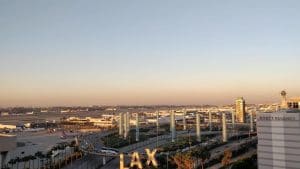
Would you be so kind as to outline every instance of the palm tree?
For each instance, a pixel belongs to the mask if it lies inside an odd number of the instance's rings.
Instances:
[[[37,168],[39,169],[40,167],[40,160],[42,159],[43,153],[40,151],[39,151],[35,153],[35,157],[38,158],[38,167]]]
[[[44,159],[46,158],[46,155],[41,152],[42,153],[38,155],[41,161],[41,165],[39,165],[39,168],[45,169]],[[41,166],[41,167],[40,168],[40,166]]]
[[[229,165],[231,160],[232,154],[231,150],[228,149],[224,151],[224,158],[223,156],[222,163],[223,167],[225,167]]]
[[[46,168],[50,168],[51,168],[52,164],[52,158],[51,160],[52,155],[52,151],[49,151],[46,155]],[[49,166],[50,167],[48,167],[48,166]]]
[[[7,163],[10,164],[12,169],[13,169],[14,165],[15,163],[16,165],[16,159],[9,159],[11,160]]]
[[[17,158],[15,159],[17,164],[17,169],[19,169],[19,162],[21,162],[21,159],[19,157],[15,157]]]
[[[44,158],[46,157],[42,157],[41,160],[41,167],[38,169],[42,168],[40,169],[45,169],[44,162]]]
[[[200,159],[200,161],[202,169],[204,169],[204,165],[206,161],[207,160],[209,159],[211,154],[210,153],[206,148],[204,148],[198,147],[194,149],[190,152],[192,157],[196,158],[198,162],[198,159]]]
[[[26,169],[26,161],[25,163],[26,159],[26,156],[20,159],[22,160],[19,161],[23,162],[23,168]]]
[[[29,162],[32,161],[33,162],[33,168],[34,168],[34,165],[35,164],[34,161],[37,159],[35,156],[31,155],[29,156],[29,160],[31,160]],[[31,166],[29,165],[29,168],[31,168]],[[30,164],[30,163],[29,164]]]
[[[30,163],[29,160],[30,162],[31,158],[30,156],[24,156],[21,160],[24,164],[23,168],[25,169],[30,168]],[[28,163],[29,161],[29,163],[29,167],[26,167],[27,162]]]
[[[178,169],[192,169],[193,167],[193,160],[189,153],[177,153],[173,158],[174,161],[178,167]]]

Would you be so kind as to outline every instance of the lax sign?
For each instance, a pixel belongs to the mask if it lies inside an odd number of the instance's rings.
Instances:
[[[145,151],[147,155],[147,159],[146,164],[150,166],[150,165],[154,165],[152,166],[156,167],[158,166],[157,162],[155,158],[155,155],[157,151],[155,148],[152,152],[150,149],[145,149]],[[133,152],[133,155],[132,153],[131,158],[130,167],[138,167],[136,168],[141,169],[143,168],[140,156],[138,152]],[[125,168],[124,155],[122,152],[120,155],[120,169],[128,169],[130,168],[126,167]]]

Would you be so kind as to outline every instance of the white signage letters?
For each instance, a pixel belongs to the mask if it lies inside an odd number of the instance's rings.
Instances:
[[[146,164],[150,166],[151,165],[152,165],[157,168],[158,164],[155,158],[155,155],[157,151],[155,148],[152,152],[150,149],[145,149],[145,151],[147,155],[147,160]],[[138,167],[136,168],[141,169],[143,168],[139,153],[137,152],[133,152],[133,154],[131,156],[131,160],[130,167]],[[120,155],[120,169],[128,169],[130,168],[126,167],[125,168],[124,155],[122,152]]]
[[[145,149],[146,153],[148,157],[147,162],[146,161],[147,165],[149,165],[150,167],[151,162],[153,166],[156,167],[158,166],[157,162],[155,158],[155,155],[157,151],[155,148],[151,153],[150,149]]]
[[[131,160],[130,167],[134,167],[135,165],[138,169],[142,169],[142,166],[140,158],[138,152],[134,152],[131,157]]]

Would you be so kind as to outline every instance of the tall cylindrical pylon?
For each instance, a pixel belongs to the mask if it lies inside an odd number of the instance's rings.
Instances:
[[[157,110],[156,113],[156,126],[158,130],[159,128],[159,110]]]
[[[186,109],[184,109],[183,112],[183,130],[187,130],[186,117]]]
[[[254,131],[253,126],[253,112],[250,112],[250,132],[253,132]]]
[[[124,127],[123,122],[124,124],[124,118],[123,113],[119,113],[119,134],[122,138],[123,137],[124,131]]]
[[[128,112],[126,112],[126,125],[127,137],[129,135],[130,129],[130,113]]]
[[[139,139],[139,115],[140,114],[136,113],[136,140],[138,143]]]
[[[171,109],[170,116],[170,125],[171,137],[171,141],[174,142],[175,142],[176,136],[176,131],[175,116],[175,112],[172,110]]]
[[[126,113],[127,121],[127,130],[129,133],[130,129],[130,113],[128,112]]]
[[[235,112],[233,110],[231,114],[232,116],[232,128],[235,129]]]
[[[211,111],[208,111],[209,115],[208,113],[209,117],[209,130],[212,131],[212,115]]]
[[[196,138],[198,142],[201,142],[201,128],[200,124],[201,120],[200,114],[198,111],[196,114]]]
[[[226,115],[224,112],[222,115],[222,130],[223,142],[227,142],[227,135],[226,120]]]
[[[128,131],[127,122],[128,118],[127,117],[127,113],[124,113],[123,116],[123,121],[124,135],[125,140],[128,136]]]

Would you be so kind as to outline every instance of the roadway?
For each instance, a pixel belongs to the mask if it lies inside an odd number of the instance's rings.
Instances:
[[[240,140],[232,141],[224,145],[212,150],[211,152],[211,156],[214,157],[219,156],[223,154],[225,149],[235,150],[236,149],[241,145],[251,140],[255,139],[254,137],[250,139],[248,138]]]
[[[210,151],[211,155],[210,160],[218,158],[222,155],[223,155],[225,150],[228,149],[232,150],[230,151],[236,150],[240,147],[239,146],[244,144],[248,142],[250,142],[258,138],[256,137],[251,137],[253,138],[248,138],[240,140],[233,141],[226,144],[222,146],[216,148]],[[220,168],[221,165],[222,167],[221,163],[217,163],[219,164],[213,165],[212,167],[208,167],[212,169]],[[249,154],[253,153],[254,150],[251,150],[244,154],[248,155],[248,152],[252,152]],[[235,161],[239,159],[238,157],[237,157],[232,160],[232,163],[234,159]],[[256,150],[255,151],[256,153]]]
[[[168,143],[171,140],[170,135],[166,135],[159,137],[159,140],[156,144],[156,138],[152,138],[144,142],[139,143],[128,146],[121,149],[120,152],[129,153],[136,151],[140,153],[144,153],[144,149],[147,148],[153,149],[157,147],[158,145],[158,147]],[[214,149],[209,153],[211,153],[211,157],[215,157],[223,154],[225,149],[229,148],[230,149],[235,149],[240,145],[250,140],[246,139],[245,139],[240,141],[239,140],[231,142],[227,144]],[[119,167],[119,158],[117,157],[112,160],[102,167],[102,169],[118,169]],[[211,131],[205,131],[207,132],[202,132],[201,135],[203,136],[211,134],[216,134],[221,133],[218,131],[209,132]],[[182,131],[177,133],[182,136],[187,135],[188,133],[184,131]],[[128,164],[130,159],[129,158],[125,158],[125,164]],[[194,133],[190,135],[194,135],[196,133]]]
[[[81,159],[79,159],[70,164],[70,165],[63,167],[63,169],[87,169],[91,168],[92,169],[99,168],[99,165],[102,165],[102,157],[100,157],[97,155],[91,154],[87,154],[86,152],[86,155]],[[84,140],[88,141],[87,142],[92,144],[96,146],[94,147],[100,148],[98,147],[103,147],[103,142],[102,144],[101,138],[113,133],[112,131],[106,131],[104,132],[103,132],[95,134],[89,134],[84,136]]]
[[[120,149],[120,152],[129,153],[133,152],[134,151],[141,153],[145,153],[144,150],[146,148],[153,149],[157,147],[161,146],[169,142],[171,138],[170,135],[163,135],[158,137],[158,143],[156,137],[149,139],[143,142],[138,143],[124,147]],[[115,158],[102,167],[102,169],[118,169],[119,167],[119,157],[117,157]],[[209,132],[211,131],[206,131],[201,133],[202,136],[212,134],[217,134],[221,132],[219,131],[215,131]],[[186,131],[180,131],[176,133],[178,134],[176,135],[181,136],[188,135],[188,132]],[[125,159],[125,163],[128,164],[130,159],[128,157],[126,158]],[[195,135],[195,133],[191,133],[191,135]]]
[[[76,161],[71,165],[63,168],[66,169],[73,169],[98,168],[102,166],[101,168],[106,169],[115,169],[119,168],[119,155],[112,155],[113,157],[109,155],[92,152],[86,152],[86,157],[82,159]],[[144,149],[147,148],[153,149],[161,146],[168,143],[171,139],[170,134],[166,134],[168,135],[163,135],[156,137],[151,138],[145,141],[137,143],[124,147],[120,149],[120,152],[122,152],[125,154],[129,154],[134,151],[141,152],[139,153],[144,153]],[[103,142],[102,144],[101,138],[108,135],[112,133],[113,132],[105,132],[103,133],[93,134],[85,136],[84,140],[85,140],[90,143],[97,149],[101,149],[102,146],[103,148]],[[186,131],[178,131],[177,133],[177,137],[181,136],[185,136],[189,135],[189,134],[194,137],[195,133],[189,133]],[[222,133],[220,132],[222,131],[204,131],[200,135],[218,134]],[[125,162],[129,162],[129,156],[125,157]],[[106,161],[106,163],[104,166],[103,159],[104,157]]]

